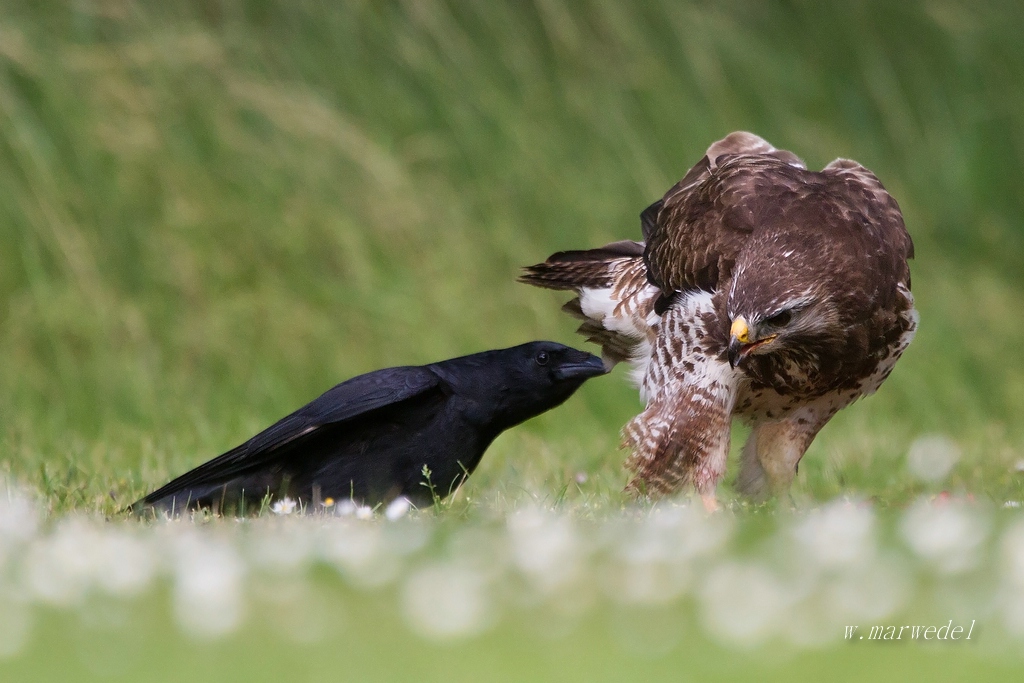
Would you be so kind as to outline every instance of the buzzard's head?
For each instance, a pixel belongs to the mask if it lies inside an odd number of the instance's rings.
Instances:
[[[787,338],[793,334],[788,327],[793,320],[795,307],[790,307],[773,314],[765,316],[737,315],[731,318],[730,337],[728,348],[728,356],[731,367],[735,367],[745,358],[751,355],[771,353],[787,347]]]
[[[728,291],[727,309],[729,324],[728,359],[734,368],[749,356],[790,352],[806,355],[842,337],[844,325],[840,311],[845,307],[844,284],[840,280],[842,269],[824,252],[811,249],[782,248],[760,251],[746,263],[739,263]]]

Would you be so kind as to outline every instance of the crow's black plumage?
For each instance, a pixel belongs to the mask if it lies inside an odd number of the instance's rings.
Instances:
[[[268,497],[286,496],[310,505],[331,498],[373,504],[404,496],[419,504],[450,493],[474,470],[488,446],[501,432],[564,402],[586,379],[607,372],[599,357],[552,342],[534,342],[502,350],[488,351],[423,366],[389,368],[361,375],[342,383],[239,446],[181,476],[130,506],[134,512],[151,507],[170,512],[202,507],[228,511],[256,507]],[[424,467],[430,472],[429,487],[424,475]]]

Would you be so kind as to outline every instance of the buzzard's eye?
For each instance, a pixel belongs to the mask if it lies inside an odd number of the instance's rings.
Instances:
[[[764,321],[768,324],[775,327],[779,327],[787,325],[790,321],[792,317],[792,313],[788,309],[781,312]]]
[[[545,351],[540,351],[536,356],[536,360],[537,364],[543,366],[548,364],[549,360],[549,354]]]

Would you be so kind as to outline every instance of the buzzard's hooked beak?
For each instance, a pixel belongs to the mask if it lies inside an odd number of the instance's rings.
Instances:
[[[745,319],[739,315],[732,323],[730,332],[731,336],[728,348],[728,357],[731,368],[735,368],[740,359],[743,345],[750,343],[750,335],[749,327]]]
[[[730,332],[731,336],[728,348],[728,357],[731,367],[735,368],[741,359],[755,348],[772,341],[779,335],[771,335],[761,339],[752,339],[748,323],[742,316],[738,316],[732,323]]]

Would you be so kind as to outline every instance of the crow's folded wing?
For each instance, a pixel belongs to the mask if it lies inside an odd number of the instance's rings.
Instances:
[[[132,506],[152,504],[162,499],[193,487],[223,482],[256,469],[275,459],[283,446],[309,437],[325,426],[340,424],[353,419],[366,417],[431,392],[444,390],[439,377],[426,367],[397,367],[380,370],[355,377],[332,388],[313,401],[254,436],[246,442],[173,480]]]

